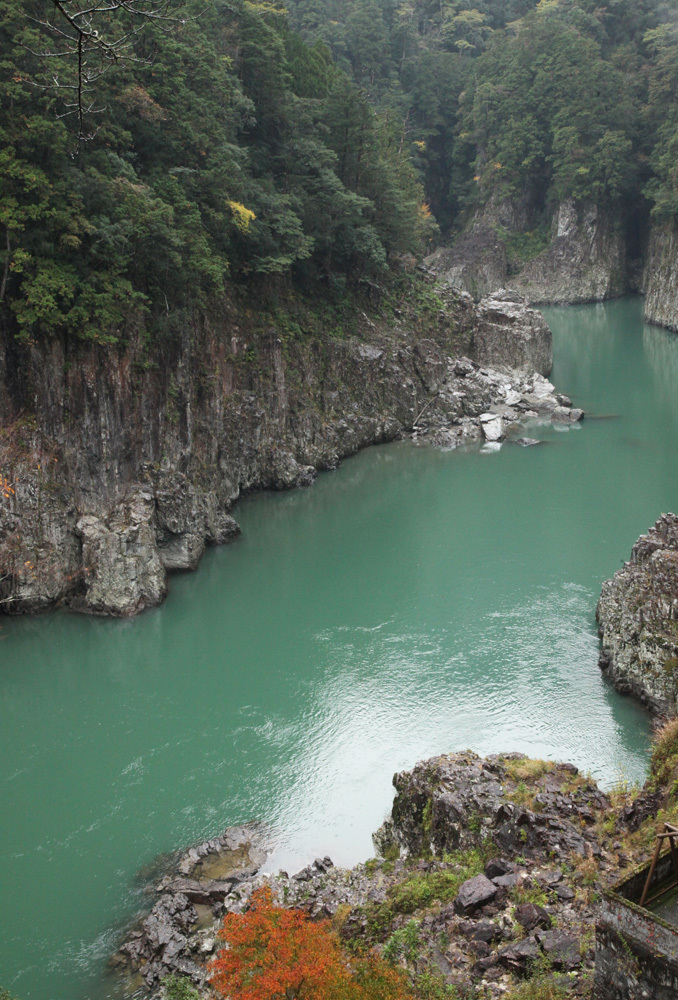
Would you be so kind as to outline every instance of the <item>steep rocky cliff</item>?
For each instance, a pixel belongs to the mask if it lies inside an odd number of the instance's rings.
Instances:
[[[468,292],[476,301],[506,285],[509,271],[506,247],[500,236],[501,232],[521,230],[526,224],[525,214],[510,201],[506,200],[498,203],[492,202],[479,211],[467,227],[450,247],[439,247],[425,259],[425,265],[444,283],[455,289]]]
[[[508,202],[487,206],[450,248],[441,248],[427,258],[426,264],[444,282],[455,288],[465,290],[477,299],[508,284],[534,303],[571,303],[597,301],[623,294],[627,287],[627,266],[624,233],[620,220],[594,205],[565,200],[553,215],[545,249],[526,260],[524,256],[540,246],[529,229],[529,214]]]
[[[513,286],[532,302],[547,303],[569,303],[599,301],[621,295],[627,290],[627,266],[624,234],[619,219],[610,215],[594,204],[580,204],[568,199],[560,205],[553,218],[550,243],[546,250],[527,263],[512,282]]]
[[[596,612],[602,643],[600,665],[620,691],[635,695],[653,711],[665,714],[675,714],[678,695],[678,516],[664,513],[648,532],[640,537],[632,549],[630,560],[603,585]]]
[[[660,325],[678,332],[678,229],[675,223],[668,223],[661,225],[654,225],[651,230],[643,273],[642,288],[645,294],[644,314],[647,322]]]
[[[158,603],[165,593],[167,570],[195,569],[206,544],[228,541],[239,529],[228,511],[242,493],[261,488],[282,489],[311,483],[318,469],[333,468],[342,458],[371,443],[390,440],[403,433],[445,430],[445,446],[497,432],[536,406],[567,420],[570,412],[540,387],[524,380],[517,395],[509,378],[478,369],[479,364],[503,367],[509,362],[524,375],[547,374],[551,365],[551,334],[541,317],[511,295],[476,307],[468,296],[442,292],[426,283],[396,310],[362,312],[356,332],[346,338],[259,324],[248,309],[226,301],[220,314],[188,318],[175,337],[150,344],[144,330],[131,331],[125,348],[77,347],[56,339],[22,349],[7,335],[0,346],[1,404],[0,469],[5,487],[0,504],[0,607],[9,613],[41,609],[67,598],[74,608],[124,616]],[[492,429],[481,430],[481,418],[495,405],[505,405],[501,413],[491,413]],[[464,354],[474,360],[455,367],[454,360]]]

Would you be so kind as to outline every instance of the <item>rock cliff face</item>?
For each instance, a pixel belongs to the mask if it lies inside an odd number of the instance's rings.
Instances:
[[[508,426],[531,408],[522,398],[531,394],[552,414],[563,400],[535,390],[533,375],[547,375],[551,365],[550,331],[541,318],[517,298],[499,298],[478,307],[468,297],[449,292],[435,299],[441,307],[423,325],[417,305],[404,306],[395,320],[363,314],[363,329],[351,338],[281,335],[276,329],[254,331],[244,308],[225,303],[221,315],[192,318],[175,338],[150,348],[142,331],[131,332],[126,349],[78,348],[56,339],[20,350],[8,335],[0,339],[0,421],[0,470],[5,488],[0,495],[0,609],[14,613],[45,608],[65,599],[80,610],[117,615],[132,614],[163,599],[168,570],[195,569],[206,544],[226,542],[239,532],[229,508],[244,492],[264,488],[283,489],[311,483],[318,469],[334,468],[342,458],[369,444],[391,440],[401,434],[443,432],[446,447],[482,437],[480,416],[513,400],[522,406],[495,415]],[[516,395],[511,379],[478,367],[489,365],[519,367],[520,392]],[[461,354],[472,359],[454,368]]]
[[[522,219],[517,217],[515,209],[511,202],[506,201],[497,205],[493,203],[485,207],[450,247],[440,247],[425,259],[425,265],[444,283],[455,289],[467,292],[477,301],[506,285],[508,273],[508,259],[505,246],[499,236],[500,229],[520,228]]]
[[[627,290],[627,266],[624,235],[618,219],[614,219],[593,204],[580,205],[568,199],[560,205],[553,219],[551,243],[540,255],[528,262],[512,282],[515,288],[532,302],[547,303],[570,303],[599,301],[621,295]]]
[[[678,516],[666,513],[633,547],[630,560],[603,585],[596,612],[602,643],[600,665],[620,691],[635,695],[653,711],[662,714],[675,714],[678,697]]]
[[[508,284],[534,303],[572,303],[598,301],[623,294],[627,287],[627,264],[623,230],[619,221],[592,204],[581,204],[568,200],[560,205],[552,220],[550,245],[538,255],[515,269],[507,249],[509,237],[525,231],[530,226],[525,212],[506,202],[498,206],[488,205],[451,247],[439,249],[426,259],[426,264],[444,282],[455,288],[466,291],[478,299]]]
[[[663,326],[678,332],[678,228],[672,222],[662,225],[655,225],[651,230],[642,282],[642,289],[645,294],[644,314],[647,322]]]

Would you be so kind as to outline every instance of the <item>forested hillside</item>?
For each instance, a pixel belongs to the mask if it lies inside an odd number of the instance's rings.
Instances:
[[[472,210],[495,197],[523,200],[534,217],[568,197],[610,205],[634,198],[638,212],[650,208],[663,215],[675,213],[678,118],[678,5],[654,0],[507,0],[454,0],[433,3],[428,0],[289,0],[293,23],[308,40],[325,40],[335,59],[369,95],[378,108],[391,107],[405,120],[405,135],[423,174],[428,200],[443,230],[462,225]]]
[[[2,150],[0,299],[5,327],[21,342],[46,333],[113,343],[132,325],[164,330],[235,284],[258,303],[283,287],[340,298],[386,270],[403,253],[421,253],[439,228],[445,236],[460,230],[482,205],[509,198],[528,219],[532,254],[545,244],[552,212],[566,197],[597,204],[612,213],[621,205],[637,240],[650,215],[671,220],[678,212],[678,4],[653,0],[485,0],[468,9],[462,0],[288,0],[289,12],[271,2],[187,0],[177,17],[149,19],[120,59],[86,89],[81,120],[73,110],[70,87],[77,83],[77,53],[58,59],[60,14],[53,0],[2,0]],[[131,15],[118,8],[98,21],[103,32],[123,31]]]
[[[331,291],[384,270],[389,255],[418,250],[431,223],[421,205],[423,195],[393,116],[375,114],[364,95],[334,64],[324,44],[306,45],[288,27],[285,11],[274,4],[191,0],[180,8],[181,18],[149,19],[122,59],[87,89],[82,120],[69,105],[77,78],[77,54],[55,61],[43,54],[59,44],[58,34],[36,23],[47,16],[59,27],[52,0],[2,1],[2,174],[0,202],[3,254],[0,296],[6,317],[20,341],[41,334],[65,334],[101,342],[124,337],[126,326],[140,318],[151,329],[175,322],[182,309],[201,306],[235,281],[260,299],[268,288],[291,282],[306,291],[320,283]],[[126,14],[103,16],[98,28],[114,32]]]

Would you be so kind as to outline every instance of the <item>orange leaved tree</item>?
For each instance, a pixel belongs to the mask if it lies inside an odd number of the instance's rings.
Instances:
[[[327,921],[314,922],[302,911],[274,906],[271,890],[264,888],[253,893],[249,910],[244,915],[228,914],[218,935],[226,945],[212,962],[210,968],[210,983],[219,996],[241,1000],[409,1000],[411,995],[403,971],[391,968],[378,957],[372,956],[351,965]]]

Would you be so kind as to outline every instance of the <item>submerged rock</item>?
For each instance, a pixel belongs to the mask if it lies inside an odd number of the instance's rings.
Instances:
[[[651,711],[661,714],[675,713],[678,699],[678,516],[669,513],[662,515],[648,532],[640,537],[633,547],[630,560],[607,581],[603,584],[596,612],[601,640],[600,665],[617,689],[640,699]]]

